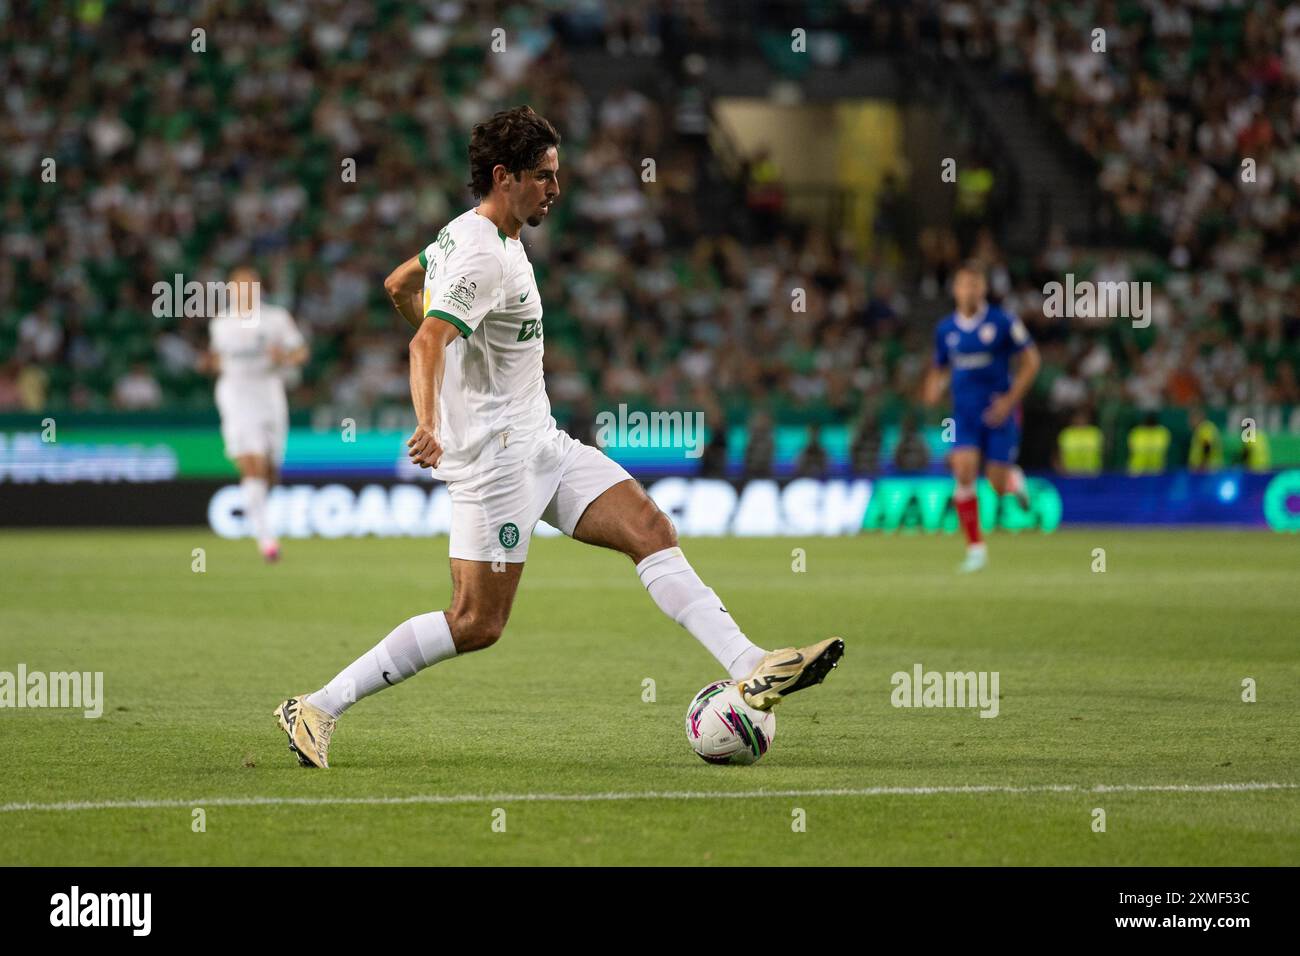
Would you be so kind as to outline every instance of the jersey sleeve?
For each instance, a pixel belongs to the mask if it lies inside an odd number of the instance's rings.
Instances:
[[[1007,332],[1005,348],[1008,354],[1017,354],[1033,343],[1030,335],[1026,327],[1020,319],[1012,313],[1004,312],[1004,317],[1007,323]]]
[[[291,314],[286,310],[281,313],[282,317],[281,326],[279,330],[279,345],[287,351],[293,351],[305,347],[306,342]]]
[[[944,332],[944,323],[940,322],[936,327],[934,339],[934,365],[939,368],[944,368],[948,367],[949,361],[948,349]]]
[[[437,279],[431,284],[426,277],[424,297],[424,315],[436,317],[455,325],[463,337],[469,337],[500,298],[504,277],[504,264],[501,258],[489,250],[470,248],[463,250],[454,250],[442,265]],[[426,256],[422,253],[421,260],[427,262]]]

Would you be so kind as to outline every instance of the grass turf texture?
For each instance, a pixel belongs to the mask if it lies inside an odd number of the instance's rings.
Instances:
[[[867,536],[851,539],[715,539],[684,542],[689,558],[755,641],[770,648],[842,634],[847,657],[825,683],[780,705],[774,749],[754,767],[710,767],[691,754],[682,731],[685,705],[720,670],[694,639],[655,610],[625,558],[560,539],[534,540],[511,622],[497,647],[442,664],[357,705],[338,725],[328,772],[298,769],[270,712],[283,697],[317,687],[407,616],[445,605],[450,591],[444,540],[287,541],[283,563],[264,567],[249,543],[223,541],[201,531],[5,533],[0,553],[0,671],[104,670],[105,716],[89,721],[75,711],[0,710],[0,804],[175,799],[165,808],[0,811],[0,864],[768,864],[775,845],[787,864],[1300,864],[1300,791],[979,793],[542,802],[492,800],[446,805],[207,806],[206,833],[191,832],[191,807],[213,798],[773,791],[876,787],[1296,783],[1300,679],[1295,640],[1300,612],[1300,552],[1294,539],[1257,533],[1090,531],[992,538],[990,570],[967,579],[952,573],[961,553],[956,538]],[[1000,671],[1001,713],[892,708],[890,675],[920,662],[930,670]],[[1242,678],[1258,681],[1258,703],[1242,703]],[[793,547],[807,549],[807,572],[791,572]],[[190,571],[194,547],[206,548],[206,574]],[[1107,572],[1092,573],[1093,548],[1106,548]],[[807,832],[792,832],[793,808],[807,811]],[[1106,833],[1092,831],[1093,808],[1106,809]],[[493,808],[506,809],[506,832],[493,832]],[[642,702],[644,679],[654,679],[657,702]]]

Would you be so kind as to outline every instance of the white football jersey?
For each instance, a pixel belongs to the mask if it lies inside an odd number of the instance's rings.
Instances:
[[[283,381],[278,369],[271,361],[270,350],[273,345],[287,352],[302,347],[305,343],[289,312],[282,307],[263,303],[255,316],[224,312],[211,320],[209,326],[210,348],[219,358],[218,386],[225,381],[239,382],[241,386],[273,382],[282,386]]]
[[[418,257],[424,269],[424,315],[448,321],[461,333],[447,348],[446,365],[438,403],[443,456],[434,476],[445,481],[464,479],[484,467],[522,458],[536,437],[555,431],[543,375],[543,312],[532,268],[521,241],[507,236],[490,220],[471,209],[450,222]]]

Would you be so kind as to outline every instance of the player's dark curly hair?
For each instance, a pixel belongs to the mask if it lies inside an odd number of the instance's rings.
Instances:
[[[468,152],[471,179],[468,185],[478,199],[490,194],[493,185],[492,170],[498,165],[502,165],[518,179],[523,173],[540,165],[548,148],[560,145],[560,135],[551,123],[525,105],[496,113],[486,121],[473,127]]]

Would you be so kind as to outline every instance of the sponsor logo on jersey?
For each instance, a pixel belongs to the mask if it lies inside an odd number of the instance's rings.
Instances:
[[[451,236],[447,228],[445,226],[439,233],[436,239],[436,243],[446,256],[450,256],[456,246],[456,242]]]
[[[455,303],[465,312],[471,311],[474,303],[474,295],[478,290],[478,284],[466,276],[461,276],[442,293],[443,302]]]
[[[985,367],[992,363],[992,355],[988,352],[977,352],[973,353],[956,353],[952,358],[952,363],[955,369],[970,370]]]
[[[451,301],[458,305],[466,312],[471,311],[476,294],[476,283],[465,276],[460,276],[443,294],[444,301]]]
[[[517,339],[518,343],[534,339],[543,339],[543,324],[541,319],[534,320],[530,319],[523,321]]]

